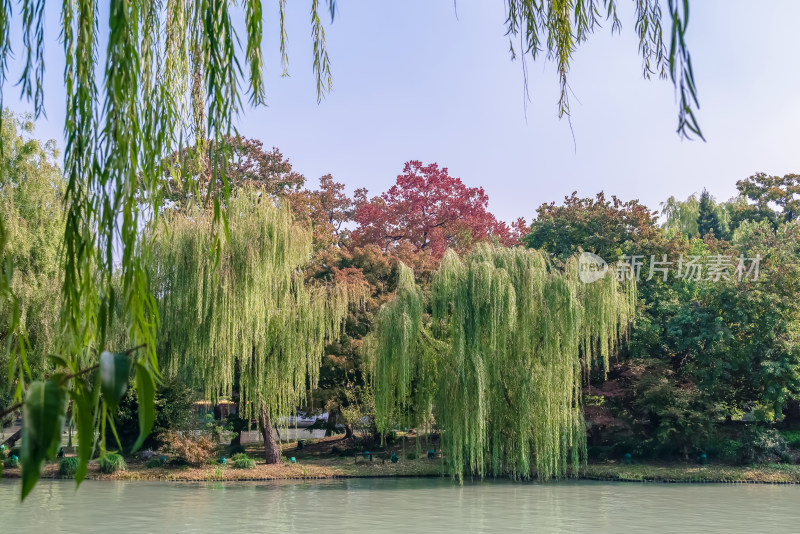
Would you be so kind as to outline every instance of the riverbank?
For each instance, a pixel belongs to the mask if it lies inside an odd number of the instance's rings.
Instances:
[[[94,461],[90,466],[87,480],[150,480],[173,481],[220,481],[275,480],[392,477],[437,477],[443,474],[441,460],[424,458],[411,459],[401,459],[396,463],[379,459],[370,460],[362,458],[341,457],[339,458],[305,459],[294,464],[287,462],[270,466],[259,462],[253,469],[237,469],[227,465],[209,465],[200,467],[182,466],[168,466],[147,468],[144,462],[130,459],[126,470],[110,474],[102,474]],[[620,463],[607,462],[589,464],[580,478],[590,480],[669,483],[739,483],[800,484],[800,465],[786,464],[772,464],[761,466],[746,466],[636,463],[628,465]],[[45,465],[42,475],[43,480],[59,478],[57,463]],[[19,478],[19,469],[5,468],[3,474],[4,478]]]

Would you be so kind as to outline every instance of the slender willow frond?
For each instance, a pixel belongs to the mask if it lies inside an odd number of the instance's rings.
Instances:
[[[133,356],[137,387],[150,391],[158,370],[156,339],[159,317],[148,266],[152,252],[150,240],[162,209],[157,183],[170,170],[168,157],[188,142],[203,147],[211,139],[225,139],[232,134],[235,115],[241,109],[242,71],[247,72],[251,102],[263,103],[261,42],[263,14],[259,0],[248,0],[245,5],[227,0],[109,0],[106,19],[101,20],[98,0],[63,0],[61,4],[61,35],[65,58],[64,81],[66,96],[64,170],[66,184],[64,190],[63,278],[58,361],[74,373],[95,363],[99,354],[120,340],[148,348]],[[23,52],[23,69],[20,79],[23,97],[31,101],[37,115],[43,111],[44,33],[45,0],[21,0],[19,10]],[[76,478],[80,482],[91,454],[100,414],[107,415],[105,399],[101,403],[92,385],[71,380],[72,413],[77,422],[82,465]],[[212,165],[215,179],[224,185],[224,198],[216,199],[210,232],[215,245],[207,253],[219,259],[228,224],[223,205],[228,194],[224,152]],[[0,95],[7,75],[7,58],[11,51],[9,35],[14,5],[10,0],[0,0]],[[315,43],[315,72],[330,76],[321,20],[312,25]],[[247,39],[241,68],[234,10],[243,9]],[[32,488],[31,468],[39,459],[25,467],[23,494]],[[17,299],[6,287],[0,296],[9,305]],[[20,370],[22,353],[16,351],[11,368]],[[15,400],[21,401],[26,392],[19,380]],[[141,432],[146,435],[152,423],[143,418]],[[61,399],[61,385],[52,394]],[[330,83],[317,85],[324,92]],[[98,42],[107,43],[101,52]],[[44,452],[48,444],[39,444]]]
[[[610,20],[612,33],[621,29],[621,22],[617,15],[618,0],[551,0],[546,2],[534,0],[506,0],[506,27],[512,58],[516,58],[518,50],[522,59],[525,92],[527,96],[527,69],[524,56],[529,54],[534,61],[542,53],[555,62],[560,84],[560,97],[558,102],[559,118],[570,114],[568,75],[572,57],[578,46],[601,26],[602,10],[606,20]],[[679,96],[678,133],[686,138],[692,135],[704,138],[694,114],[699,104],[686,38],[689,9],[689,0],[668,0],[669,15],[672,25],[670,47],[668,52],[663,37],[663,15],[659,0],[634,0],[636,16],[634,27],[639,39],[639,51],[642,57],[644,78],[649,78],[653,73],[663,78],[668,74]]]
[[[585,459],[585,433],[581,402],[581,382],[583,369],[599,358],[607,368],[607,359],[632,318],[635,288],[620,285],[610,276],[592,284],[580,284],[574,261],[563,272],[552,267],[544,254],[532,249],[506,249],[483,245],[461,259],[453,251],[447,251],[432,281],[430,327],[424,324],[422,297],[409,270],[403,270],[396,297],[380,310],[368,349],[375,393],[376,423],[383,432],[398,424],[419,424],[432,414],[441,431],[442,451],[451,474],[460,479],[466,474],[548,479],[576,474]],[[436,340],[426,345],[429,336]]]

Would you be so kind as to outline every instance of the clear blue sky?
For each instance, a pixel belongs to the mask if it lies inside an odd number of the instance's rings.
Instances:
[[[610,36],[610,25],[591,38],[576,54],[571,70],[573,138],[567,121],[557,119],[558,84],[553,66],[540,61],[530,66],[531,103],[525,115],[521,64],[510,61],[504,29],[504,2],[457,0],[457,19],[452,0],[408,0],[401,2],[339,0],[336,21],[326,29],[334,79],[334,91],[318,106],[311,66],[309,2],[290,2],[289,29],[290,78],[279,77],[277,0],[265,0],[265,57],[268,107],[244,110],[237,123],[240,133],[280,148],[313,185],[320,174],[331,173],[351,190],[366,186],[374,195],[388,188],[409,158],[440,163],[470,186],[483,186],[490,197],[490,207],[501,219],[531,218],[540,203],[560,200],[575,189],[586,197],[602,190],[626,200],[636,198],[654,209],[671,194],[682,198],[705,187],[720,200],[735,194],[735,181],[759,171],[775,174],[800,172],[800,42],[796,35],[800,2],[786,0],[759,4],[742,0],[693,0],[688,38],[702,105],[698,116],[708,142],[680,140],[676,134],[676,106],[672,85],[664,80],[643,81],[633,26],[633,2],[621,1],[622,35]],[[39,122],[38,135],[62,140],[63,111],[62,50],[57,41],[59,3],[51,1],[46,22],[51,39],[47,53],[46,118]],[[27,107],[18,101],[18,89],[8,82],[4,92],[6,106],[20,112]],[[12,79],[19,75],[18,63],[12,63]]]

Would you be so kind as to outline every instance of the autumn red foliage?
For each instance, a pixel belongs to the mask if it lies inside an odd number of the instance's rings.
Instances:
[[[448,248],[463,250],[480,241],[495,240],[503,245],[517,244],[525,222],[516,222],[514,231],[505,223],[496,219],[488,210],[488,196],[481,187],[468,187],[458,178],[449,176],[447,167],[440,168],[435,162],[425,166],[418,160],[406,162],[402,174],[398,176],[395,185],[382,195],[367,199],[367,191],[363,189],[356,191],[356,207],[354,219],[358,226],[352,235],[354,243],[361,245],[374,244],[386,252],[409,246],[414,250],[427,252],[437,259]]]

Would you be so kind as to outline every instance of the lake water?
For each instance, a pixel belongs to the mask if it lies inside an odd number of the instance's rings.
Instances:
[[[23,504],[18,503],[19,482],[11,480],[0,481],[0,533],[100,532],[318,532],[493,532],[499,534],[507,531],[620,533],[635,532],[800,532],[800,486],[743,485],[711,485],[580,482],[547,483],[477,482],[460,486],[447,479],[423,479],[357,479],[299,482],[193,483],[86,481],[77,492],[70,481],[42,481]]]

